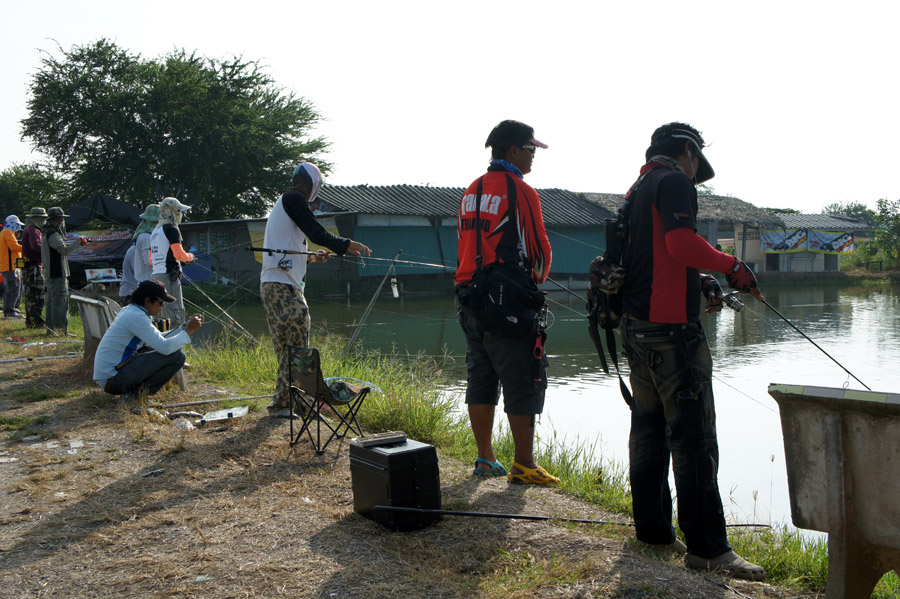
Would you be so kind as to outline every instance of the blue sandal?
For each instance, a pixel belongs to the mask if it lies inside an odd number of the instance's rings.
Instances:
[[[476,465],[473,471],[473,475],[485,477],[496,477],[505,476],[509,473],[504,466],[498,462],[493,462],[483,458],[476,458],[475,463]],[[479,463],[489,466],[488,469],[477,468]]]

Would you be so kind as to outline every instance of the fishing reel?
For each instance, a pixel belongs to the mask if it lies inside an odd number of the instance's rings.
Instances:
[[[740,312],[744,309],[744,304],[738,297],[740,291],[734,291],[723,295],[721,298],[724,304],[731,309],[736,312]]]
[[[293,261],[285,256],[278,261],[277,267],[285,271],[289,271],[293,269]]]
[[[723,295],[721,287],[716,278],[707,274],[700,274],[702,292],[707,302],[707,312],[716,311],[720,308],[716,305],[720,302],[731,309],[736,312],[740,312],[744,309],[744,304],[738,297],[740,291],[733,291]]]

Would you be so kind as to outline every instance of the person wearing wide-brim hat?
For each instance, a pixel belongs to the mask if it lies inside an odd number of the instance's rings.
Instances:
[[[48,217],[44,228],[41,249],[44,279],[47,289],[47,296],[45,316],[45,323],[48,328],[59,333],[66,334],[68,325],[68,283],[69,269],[67,256],[86,243],[88,238],[81,237],[66,243],[65,223],[64,218],[68,216],[60,207],[52,207],[47,212]]]
[[[141,220],[133,235],[134,243],[127,251],[123,261],[122,272],[122,281],[120,288],[119,295],[123,302],[127,303],[130,295],[141,281],[153,278],[153,265],[151,259],[151,241],[152,233],[160,218],[160,211],[159,204],[149,204],[140,216]]]
[[[41,249],[42,239],[42,229],[47,219],[47,211],[42,207],[33,207],[25,216],[24,220],[25,224],[21,237],[22,253],[25,264],[21,270],[25,308],[26,326],[30,328],[43,328],[44,324],[43,314],[45,303],[45,286],[43,278]]]

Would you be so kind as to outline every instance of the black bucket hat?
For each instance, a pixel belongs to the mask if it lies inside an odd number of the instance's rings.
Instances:
[[[677,127],[664,126],[657,129],[651,137],[651,144],[661,141],[667,137],[671,139],[683,139],[690,142],[694,146],[699,162],[699,166],[695,176],[696,182],[699,184],[714,178],[715,174],[714,170],[702,151],[704,144],[703,139],[695,132],[689,129]]]

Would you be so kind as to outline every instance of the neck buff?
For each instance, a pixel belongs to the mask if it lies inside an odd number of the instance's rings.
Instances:
[[[670,157],[662,155],[655,155],[650,158],[646,164],[641,167],[639,176],[626,193],[624,198],[626,202],[637,189],[647,174],[656,168],[661,167],[669,168],[671,170],[685,173],[678,161]]]
[[[132,239],[136,239],[140,234],[147,233],[151,233],[156,226],[158,221],[146,219],[142,219],[135,231]]]
[[[515,175],[520,179],[524,179],[524,176],[522,172],[517,166],[510,162],[506,160],[500,159],[493,159],[489,164],[499,166]]]
[[[180,208],[180,203],[174,198],[165,198],[160,203],[160,212],[158,225],[171,224],[177,227],[181,223],[183,214]],[[158,223],[154,223],[151,229],[156,227]]]

